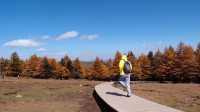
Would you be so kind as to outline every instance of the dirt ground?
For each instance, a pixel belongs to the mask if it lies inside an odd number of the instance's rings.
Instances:
[[[132,86],[132,88],[133,92],[137,95],[164,105],[167,105],[174,108],[182,110],[186,112],[200,112],[200,84],[171,84],[153,83],[137,83]]]
[[[100,111],[92,95],[95,84],[103,83],[98,81],[74,80],[50,80],[28,79],[22,79],[18,80],[14,79],[8,79],[4,80],[0,80],[0,112],[100,112]],[[134,94],[138,95],[157,102],[163,104],[179,109],[183,110],[187,112],[200,112],[200,84],[171,84],[149,83],[144,83],[136,82],[136,84],[134,83],[132,87]]]
[[[93,87],[99,82],[80,80],[47,80],[25,79],[21,79],[19,80],[8,80],[0,81],[0,112],[100,112],[100,111],[92,95],[93,89]]]

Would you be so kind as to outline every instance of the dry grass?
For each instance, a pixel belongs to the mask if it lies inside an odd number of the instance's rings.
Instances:
[[[78,80],[44,80],[22,79],[20,80],[8,80],[0,81],[0,112],[67,112],[87,112],[91,111],[95,112],[99,112],[98,106],[97,106],[95,101],[92,96],[93,87],[94,87],[97,82],[92,81]],[[21,96],[22,97],[17,97],[17,96]]]
[[[101,83],[96,81],[76,80],[48,80],[26,79],[21,79],[19,80],[13,79],[5,80],[0,80],[0,112],[98,112],[100,111],[92,95],[93,89],[95,85]],[[200,112],[200,84],[171,84],[149,83],[135,83],[133,89],[135,94],[146,98],[162,104],[166,105],[189,112]]]
[[[162,104],[182,110],[186,112],[200,112],[200,85],[198,84],[169,84],[151,83],[146,83],[140,84],[138,83],[133,86],[135,94],[139,96],[141,96],[145,98],[159,103]]]

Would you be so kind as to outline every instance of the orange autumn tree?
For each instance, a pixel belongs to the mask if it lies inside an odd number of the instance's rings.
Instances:
[[[132,73],[133,71],[134,80],[140,80],[142,75],[142,72],[141,61],[137,59],[136,60],[132,65],[133,67]]]
[[[158,80],[163,81],[163,80],[167,80],[170,81],[173,75],[173,73],[172,69],[174,68],[175,64],[175,56],[176,54],[174,48],[170,46],[169,48],[165,48],[164,52],[163,54],[159,53],[157,54],[157,58],[159,62],[154,65],[157,65],[157,68],[154,68],[157,70],[157,74],[159,78]]]
[[[162,73],[164,68],[161,67],[166,67],[162,65],[161,62],[163,54],[161,53],[159,49],[155,52],[155,53],[151,62],[151,64],[153,71],[152,69],[151,79],[153,80],[157,80],[161,81],[162,79],[162,77],[163,73]]]
[[[143,55],[139,56],[138,60],[141,68],[142,73],[141,74],[139,77],[140,80],[149,80],[149,77],[151,73],[151,63],[149,59],[146,55],[142,54]]]
[[[40,78],[45,79],[53,77],[53,70],[50,64],[49,63],[48,59],[49,58],[45,57],[41,59],[38,64],[36,68],[36,71],[34,77],[36,78]]]
[[[58,78],[57,69],[58,69],[57,66],[58,68],[57,63],[55,59],[48,59],[48,62],[52,70],[52,76],[50,77],[54,78]]]
[[[62,57],[59,63],[64,67],[69,70],[70,74],[69,72],[69,78],[79,78],[79,76],[77,74],[73,65],[73,63],[69,56],[65,55],[63,59]]]
[[[29,59],[25,61],[23,72],[23,76],[28,77],[34,77],[34,75],[36,71],[36,67],[38,66],[40,59],[37,55],[32,55]]]
[[[90,80],[94,79],[93,74],[93,67],[85,67],[85,73],[86,71],[85,78],[89,80]]]
[[[49,59],[49,63],[52,69],[53,74],[52,77],[52,78],[61,79],[68,79],[69,77],[70,72],[69,71],[68,69],[64,67],[54,59]]]
[[[183,44],[185,43],[180,43],[178,46],[176,51],[175,64],[174,68],[172,69],[173,71],[173,81],[178,82],[188,82],[192,80],[195,76],[197,73],[198,75],[198,63],[197,63],[193,48],[190,46]]]
[[[108,69],[104,63],[102,63],[102,59],[101,61],[97,56],[96,59],[93,65],[93,71],[92,76],[93,74],[94,79],[103,80],[105,80],[109,78],[108,73]]]
[[[136,70],[137,69],[136,65],[137,67],[136,63],[136,59],[137,60],[135,56],[132,51],[129,51],[127,56],[128,60],[128,62],[129,60],[132,65],[132,72],[131,77],[135,77],[132,79],[137,80],[138,78],[136,74],[138,74]]]
[[[111,58],[109,59],[105,62],[105,64],[108,69],[108,74],[110,77],[111,79],[112,72],[113,62]]]
[[[153,51],[149,51],[147,55],[149,62],[150,60],[149,68],[148,68],[150,72],[149,72],[148,76],[149,74],[148,80],[154,81],[155,79],[156,81],[156,77],[154,73],[154,55]]]
[[[198,70],[198,74],[196,74],[195,79],[194,77],[193,81],[196,82],[200,83],[200,43],[198,43],[195,53],[196,59],[198,66],[197,65]]]
[[[75,69],[78,73],[80,78],[85,78],[86,76],[86,72],[84,67],[81,63],[79,59],[80,58],[76,58],[73,63]]]
[[[113,79],[116,79],[119,74],[119,63],[121,59],[122,55],[118,50],[115,55],[115,57],[113,61],[112,70],[111,68],[112,72],[111,78]]]
[[[129,61],[130,61],[133,66],[136,60],[136,58],[132,51],[129,51],[127,57]]]
[[[95,79],[98,80],[116,80],[119,73],[119,62],[122,55],[118,50],[115,55],[114,59],[110,59],[105,61],[97,57],[95,61],[87,62],[82,62],[78,58],[73,61],[67,56],[61,59],[61,61],[57,62],[56,59],[46,57],[42,58],[35,55],[32,55],[29,59],[25,60],[20,59],[20,58],[16,52],[12,54],[10,59],[6,59],[2,58],[0,60],[1,65],[0,66],[0,74],[8,75],[13,76],[18,76],[18,75],[26,77],[41,78],[67,79],[70,78],[83,78],[91,80]],[[144,80],[163,81],[186,82],[200,82],[200,43],[198,44],[196,49],[195,49],[189,45],[182,43],[181,42],[175,50],[172,46],[166,48],[162,51],[158,50],[155,52],[150,51],[147,55],[143,54],[137,57],[136,58],[132,51],[128,52],[128,60],[132,63],[133,69],[133,75],[135,80]]]

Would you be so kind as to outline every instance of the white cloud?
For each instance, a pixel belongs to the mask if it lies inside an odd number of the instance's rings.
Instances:
[[[65,39],[74,38],[78,36],[80,34],[76,31],[68,31],[70,32],[66,32],[62,34],[57,37],[56,36],[56,40],[61,40]]]
[[[36,47],[40,46],[40,42],[39,44],[37,41],[30,39],[17,39],[19,40],[14,40],[6,42],[4,45],[4,46],[13,47]]]
[[[47,51],[47,49],[45,48],[39,48],[35,50],[42,52],[44,51]]]
[[[93,34],[91,35],[82,35],[80,38],[80,39],[85,40],[94,40],[99,37],[98,36],[97,34]]]
[[[45,40],[52,38],[48,35],[45,35],[41,37],[44,41]]]

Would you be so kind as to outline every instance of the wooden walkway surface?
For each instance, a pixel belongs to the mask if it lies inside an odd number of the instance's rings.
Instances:
[[[159,104],[149,100],[142,98],[138,96],[134,95],[130,97],[126,97],[126,93],[123,91],[119,89],[112,86],[112,82],[106,82],[101,84],[100,84],[95,87],[95,90],[98,96],[108,105],[115,110],[119,112],[182,112],[184,111],[177,110],[173,108],[163,105]]]

